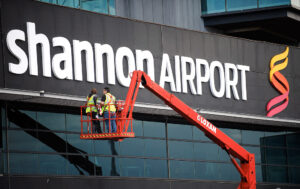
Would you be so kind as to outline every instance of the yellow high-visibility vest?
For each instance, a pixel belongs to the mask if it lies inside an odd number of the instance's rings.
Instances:
[[[86,109],[86,113],[88,113],[92,111],[93,112],[97,112],[97,109],[94,102],[94,96],[96,95],[92,95],[89,99],[89,97],[87,97],[87,105],[88,107]]]
[[[115,96],[111,95],[113,94],[107,93],[105,94],[106,98],[104,104],[104,106],[102,106],[102,112],[106,111],[115,112],[116,112],[116,108],[115,104],[116,100]]]

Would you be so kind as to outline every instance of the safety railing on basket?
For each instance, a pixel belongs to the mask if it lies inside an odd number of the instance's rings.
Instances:
[[[122,118],[122,114],[127,112],[123,112],[125,104],[125,102],[121,100],[117,100],[114,104],[106,104],[103,108],[99,105],[95,106],[96,105],[87,105],[81,106],[81,134],[80,138],[85,139],[119,139],[131,137],[134,137],[133,129],[132,124],[132,118]],[[115,111],[110,111],[113,109]]]

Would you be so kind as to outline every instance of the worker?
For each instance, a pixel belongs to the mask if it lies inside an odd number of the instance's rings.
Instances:
[[[109,128],[111,125],[111,132],[113,132],[113,133],[117,131],[116,120],[115,121],[116,115],[116,108],[115,104],[116,100],[115,96],[114,96],[110,93],[110,89],[107,87],[106,86],[103,90],[103,95],[100,103],[102,107],[103,118],[105,119],[105,124],[108,132],[109,132]]]
[[[97,98],[98,100],[97,94],[97,90],[94,88],[92,88],[91,92],[87,97],[87,101],[86,106],[87,104],[86,113],[89,117],[91,114],[92,119],[93,133],[102,133],[101,129],[100,122],[98,119],[98,114],[100,114],[100,113],[97,106]]]

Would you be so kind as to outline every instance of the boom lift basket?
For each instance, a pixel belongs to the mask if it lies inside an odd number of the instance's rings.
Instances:
[[[122,113],[126,113],[121,111],[125,110],[124,109],[125,103],[126,102],[119,100],[114,104],[108,104],[107,106],[110,107],[113,105],[116,107],[116,112],[107,111],[109,115],[106,119],[98,114],[98,118],[92,118],[92,112],[87,113],[85,112],[86,108],[91,107],[89,108],[95,107],[94,105],[90,106],[84,105],[86,106],[81,106],[81,133],[80,138],[83,139],[109,140],[121,140],[125,138],[131,138],[135,137],[135,135],[133,131],[132,122],[132,116],[130,116],[126,118],[121,118]],[[113,122],[115,122],[117,127],[117,131],[113,133],[112,132],[112,127]],[[100,123],[101,133],[95,132],[100,129],[94,124],[98,121]],[[95,106],[98,110],[99,113],[100,111],[100,106]],[[115,114],[116,118],[110,118],[114,116]],[[109,126],[107,130],[107,122]]]

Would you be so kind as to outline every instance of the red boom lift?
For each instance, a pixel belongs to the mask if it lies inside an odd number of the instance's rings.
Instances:
[[[217,144],[227,152],[232,162],[240,174],[241,176],[241,181],[237,189],[256,189],[255,159],[254,154],[251,154],[207,120],[172,94],[168,92],[153,81],[150,78],[144,71],[134,71],[132,75],[131,81],[126,99],[126,101],[119,101],[116,103],[117,111],[116,119],[109,119],[109,122],[116,121],[117,127],[117,133],[111,133],[109,127],[109,132],[105,132],[105,119],[97,119],[103,122],[103,129],[104,133],[93,133],[92,129],[92,121],[91,116],[87,116],[84,120],[82,112],[87,106],[81,106],[81,139],[95,139],[99,140],[103,139],[122,140],[125,138],[133,137],[135,136],[132,128],[132,114],[140,83],[147,89],[165,102],[165,103],[191,123],[204,132],[207,137]],[[83,132],[83,123],[87,123],[87,132]],[[238,163],[235,158],[240,159],[240,166]]]

